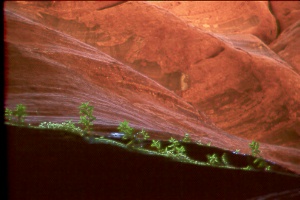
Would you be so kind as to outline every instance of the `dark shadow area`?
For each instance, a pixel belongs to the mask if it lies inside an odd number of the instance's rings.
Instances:
[[[205,167],[181,163],[162,157],[147,155],[105,144],[90,144],[84,141],[81,137],[60,131],[31,129],[19,127],[7,126],[8,140],[8,166],[9,188],[9,200],[20,199],[24,200],[47,199],[131,199],[246,199],[271,193],[294,190],[300,186],[300,176],[291,176],[268,172],[260,172],[237,170],[232,170],[210,167]]]

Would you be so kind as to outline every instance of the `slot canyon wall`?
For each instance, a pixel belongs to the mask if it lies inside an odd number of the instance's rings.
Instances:
[[[262,141],[263,156],[300,173],[300,67],[299,2],[215,2],[126,2],[122,1],[96,2],[77,1],[73,2],[47,1],[33,2],[19,1],[21,2],[5,2],[4,8],[6,75],[6,106],[11,108],[20,102],[27,106],[29,114],[27,121],[33,124],[48,120],[60,122],[69,119],[77,119],[77,108],[81,102],[89,101],[95,106],[96,126],[117,126],[120,121],[129,120],[135,128],[144,128],[161,133],[165,132],[182,135],[186,132],[190,133],[193,139],[211,143],[215,146],[233,150],[238,149],[249,154],[248,144],[250,140]]]

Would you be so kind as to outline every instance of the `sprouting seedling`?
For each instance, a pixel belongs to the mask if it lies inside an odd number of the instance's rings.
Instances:
[[[252,166],[248,165],[246,165],[248,166],[243,168],[244,170],[248,170],[249,171],[254,169]]]
[[[176,147],[176,154],[184,155],[186,150],[185,151],[185,147],[183,146],[178,146],[180,147]]]
[[[27,115],[26,112],[26,107],[22,104],[18,104],[15,109],[13,113],[16,117],[18,121],[19,125],[20,124],[24,123],[25,116]]]
[[[185,133],[185,135],[182,141],[185,142],[191,142],[191,141],[190,137],[188,133]]]
[[[229,162],[226,152],[225,154],[224,152],[221,158],[222,161],[225,166],[229,166],[230,165]]]
[[[82,124],[84,126],[84,130],[88,132],[88,133],[92,130],[93,122],[93,121],[97,118],[93,116],[93,113],[94,107],[89,105],[89,102],[85,102],[87,103],[82,103],[79,107],[79,114],[81,115],[80,118],[79,124]]]
[[[158,140],[152,140],[151,148],[152,147],[153,147],[157,149],[157,151],[159,151],[160,153],[161,149],[161,142]]]
[[[217,155],[215,154],[210,155],[208,154],[207,156],[208,162],[210,165],[215,166],[220,165],[220,162]]]

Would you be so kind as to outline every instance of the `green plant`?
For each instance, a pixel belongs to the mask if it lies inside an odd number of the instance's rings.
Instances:
[[[124,134],[122,138],[122,139],[126,140],[127,139],[131,140],[127,143],[127,146],[130,146],[138,144],[141,145],[142,141],[147,140],[149,137],[148,133],[143,129],[139,132],[134,133],[134,129],[132,127],[131,128],[129,124],[125,119],[125,121],[120,123],[118,127],[118,130]]]
[[[93,116],[93,113],[94,107],[89,105],[89,102],[85,102],[87,103],[82,103],[79,107],[79,114],[81,115],[80,118],[79,124],[82,124],[84,128],[84,132],[85,130],[88,134],[92,130],[93,122],[93,121],[97,118]]]
[[[185,142],[191,142],[191,141],[190,137],[188,133],[185,133],[185,135],[182,141]]]
[[[117,129],[121,132],[124,133],[123,137],[121,138],[126,139],[132,139],[133,137],[133,133],[134,129],[133,128],[129,126],[128,122],[126,120],[122,122],[121,122],[118,127]]]
[[[172,154],[176,156],[181,155],[185,155],[185,147],[180,144],[178,140],[177,140],[172,137],[171,137],[169,141],[171,144],[166,147],[164,151],[167,154]]]
[[[68,131],[73,133],[77,133],[81,135],[83,134],[83,130],[78,127],[76,127],[74,123],[70,120],[71,121],[68,121],[60,123],[44,122],[43,122],[37,127],[42,128],[58,130],[63,130]]]
[[[223,163],[225,166],[229,166],[230,165],[229,162],[228,158],[226,153],[223,153],[221,157],[221,159]]]
[[[19,124],[25,123],[24,122],[26,114],[27,116],[26,111],[26,107],[22,104],[18,104],[15,109],[14,114],[17,118]]]
[[[259,146],[260,146],[258,142],[254,141],[252,141],[249,145],[249,146],[251,150],[252,155],[255,157],[257,157],[253,162],[253,164],[257,166],[257,168],[262,168],[266,170],[267,171],[271,170],[271,166],[269,166],[265,160],[264,160],[260,154],[262,152],[259,150]]]
[[[152,142],[151,147],[152,147],[156,148],[158,152],[161,152],[161,142],[158,140],[152,140]]]
[[[5,119],[8,121],[12,121],[13,117],[13,111],[10,109],[6,108],[5,111]]]
[[[217,154],[208,155],[210,154],[207,155],[208,163],[213,166],[217,166],[220,165],[220,162],[218,157]]]
[[[251,150],[252,155],[254,156],[258,156],[260,153],[259,147],[259,143],[255,141],[252,141],[249,145],[249,146]]]
[[[138,132],[134,135],[135,139],[140,142],[144,140],[146,140],[150,137],[147,132],[143,129],[141,130],[143,131]]]

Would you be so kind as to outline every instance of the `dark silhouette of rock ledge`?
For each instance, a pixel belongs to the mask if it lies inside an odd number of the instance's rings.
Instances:
[[[294,199],[299,198],[300,176],[288,176],[275,173],[234,170],[198,166],[176,162],[166,158],[141,154],[114,146],[102,144],[90,144],[84,141],[80,136],[76,136],[69,133],[60,131],[32,129],[20,127],[7,126],[9,153],[9,199],[14,200],[20,199],[24,200],[28,199],[32,200],[39,199],[47,200],[54,199],[70,199],[74,200],[81,199],[223,199],[246,199],[271,194],[278,193],[283,196],[282,192],[296,195]]]

